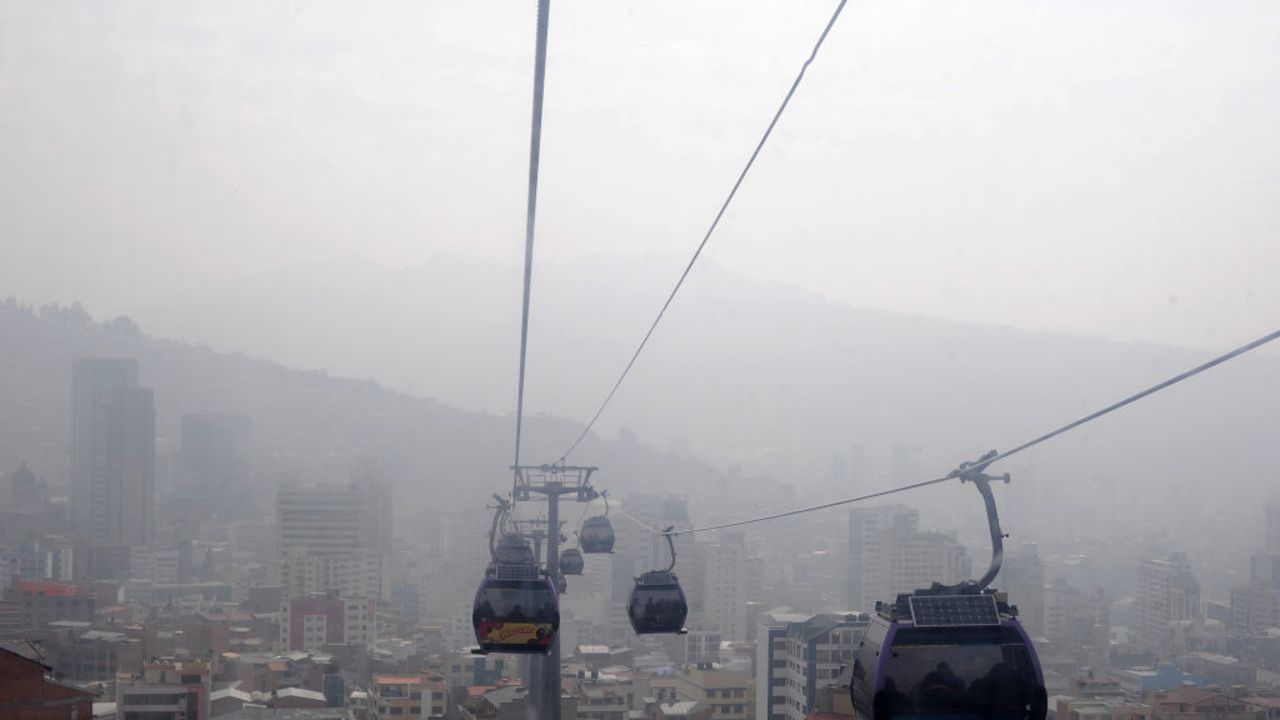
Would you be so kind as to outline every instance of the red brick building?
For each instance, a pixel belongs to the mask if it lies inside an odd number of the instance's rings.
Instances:
[[[285,615],[281,630],[281,643],[288,651],[299,651],[333,645],[371,646],[376,637],[376,601],[372,598],[342,598],[336,591],[291,599],[284,607]]]
[[[49,676],[52,668],[19,652],[0,646],[0,718],[7,720],[91,720],[94,694],[80,688],[53,680]]]

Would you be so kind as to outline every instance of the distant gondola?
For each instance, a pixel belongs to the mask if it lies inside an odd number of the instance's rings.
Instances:
[[[605,496],[605,511],[603,515],[595,516],[586,519],[579,531],[579,545],[583,553],[591,554],[612,553],[615,541],[615,534],[608,516],[609,508],[607,496]]]
[[[576,576],[582,574],[584,569],[584,558],[581,551],[576,548],[568,548],[561,552],[559,559],[559,567],[562,574]]]
[[[686,597],[673,570],[675,565],[675,550],[671,532],[672,528],[668,528],[664,533],[671,552],[671,563],[667,569],[649,571],[636,578],[628,605],[628,615],[634,631],[637,635],[654,634],[681,634],[685,632],[684,625],[688,612]]]

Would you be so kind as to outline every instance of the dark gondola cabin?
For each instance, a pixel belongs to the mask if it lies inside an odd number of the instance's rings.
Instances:
[[[533,561],[532,549],[518,536],[504,534],[494,552],[494,560],[486,571],[485,577],[476,592],[473,604],[473,627],[480,653],[528,653],[545,654],[549,652],[560,622],[557,589]]]
[[[963,482],[972,482],[980,492],[986,509],[992,549],[990,566],[980,579],[948,586],[936,583],[930,588],[900,595],[894,603],[877,603],[875,615],[854,652],[849,689],[855,717],[876,720],[927,718],[931,720],[1045,720],[1047,713],[1047,692],[1034,645],[1002,594],[988,587],[1002,568],[1003,536],[990,483],[994,478],[981,472],[995,455],[994,450],[975,463],[962,464],[954,474]]]
[[[575,576],[583,574],[584,569],[584,558],[580,550],[576,548],[570,548],[561,552],[559,560],[560,571],[565,575],[571,575]]]
[[[579,532],[579,545],[583,553],[592,554],[609,553],[613,551],[615,536],[611,523],[607,516],[601,515],[589,518],[584,522]]]
[[[637,579],[628,603],[628,615],[634,631],[637,635],[654,634],[679,634],[684,632],[684,625],[688,612],[686,597],[674,573],[669,571],[657,570],[644,573]]]
[[[1034,647],[1011,608],[991,590],[969,594],[937,595],[901,595],[895,604],[880,604],[863,638],[855,650],[850,687],[855,716],[871,720],[886,720],[890,718],[928,718],[932,720],[1044,720],[1047,712],[1047,693]]]
[[[492,574],[488,574],[477,591],[473,605],[473,625],[477,642],[481,653],[532,653],[545,654],[549,651],[560,621],[557,593],[550,580],[544,576],[539,576],[535,566],[512,566],[497,564]]]

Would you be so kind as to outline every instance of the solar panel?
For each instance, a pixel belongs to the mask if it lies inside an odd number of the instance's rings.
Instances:
[[[980,626],[1000,625],[1000,618],[994,595],[977,595],[931,596],[911,596],[909,602],[914,626],[919,627]]]
[[[501,563],[497,563],[495,577],[500,580],[539,580],[539,570],[536,566],[529,564]]]
[[[678,584],[675,574],[667,571],[649,571],[642,574],[637,580],[638,584],[644,586],[669,586]]]

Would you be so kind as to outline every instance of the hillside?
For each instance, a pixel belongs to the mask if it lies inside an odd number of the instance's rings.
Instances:
[[[322,371],[301,371],[236,354],[218,353],[204,347],[148,337],[126,318],[94,323],[83,310],[47,307],[37,311],[10,300],[0,304],[0,337],[5,338],[0,364],[0,468],[9,469],[24,459],[56,485],[65,483],[68,445],[71,365],[77,356],[137,357],[141,383],[156,390],[159,473],[179,447],[180,418],[183,413],[222,412],[253,416],[259,481],[270,484],[280,477],[325,480],[345,480],[355,459],[366,456],[379,462],[405,495],[447,507],[474,506],[509,483],[513,421],[510,417],[468,411],[390,391],[373,381],[333,377]],[[677,487],[714,478],[715,474],[699,461],[662,454],[633,441],[600,443],[590,437],[583,446],[609,470],[599,480],[607,487]],[[537,416],[526,421],[526,458],[530,463],[555,459],[549,436],[559,438],[575,429],[564,420]]]
[[[601,423],[572,460],[602,466],[601,484],[617,490],[672,487],[691,496],[697,518],[734,513],[727,501],[815,502],[933,476],[990,448],[1007,448],[1207,359],[1208,352],[938,320],[841,305],[793,288],[755,283],[709,264],[699,267]],[[203,340],[297,366],[329,367],[331,376],[143,336],[127,326],[44,317],[11,305],[0,312],[0,332],[14,341],[0,362],[0,400],[19,410],[0,420],[0,461],[12,463],[39,447],[38,465],[63,462],[70,363],[77,354],[137,355],[144,381],[157,388],[162,450],[176,447],[175,425],[181,412],[240,412],[254,414],[269,473],[341,478],[357,454],[377,457],[405,487],[446,505],[474,503],[505,484],[513,422],[507,416],[458,408],[505,409],[512,403],[518,303],[508,268],[440,259],[425,266],[397,269],[312,262],[240,279],[233,294],[207,278],[194,278],[169,306],[141,308],[137,316],[164,335]],[[1017,478],[1005,493],[1012,531],[1021,537],[1126,532],[1179,538],[1183,548],[1246,557],[1258,540],[1260,520],[1250,499],[1271,495],[1280,458],[1280,359],[1264,353],[1247,356],[1019,457],[1003,468]],[[570,419],[588,418],[650,318],[657,289],[670,281],[666,259],[598,259],[540,265],[531,325],[526,459],[554,460],[581,427]],[[977,506],[964,488],[942,488],[902,499],[920,507],[936,527],[982,528]],[[377,383],[332,376],[377,377]],[[1223,348],[1247,338],[1223,338]]]
[[[825,493],[834,457],[844,455],[858,480],[878,484],[912,468],[892,467],[892,447],[913,448],[915,472],[938,472],[993,447],[1008,447],[1207,359],[1211,353],[1164,346],[954,322],[841,305],[798,289],[750,281],[708,262],[697,268],[597,429],[607,438],[627,426],[656,447],[677,449],[726,468],[739,464],[746,475],[761,473]],[[504,411],[512,402],[519,305],[518,267],[441,256],[419,266],[400,268],[309,261],[239,279],[234,294],[212,280],[196,278],[171,305],[142,307],[137,315],[166,335],[190,337],[296,365],[320,365],[342,374],[375,377],[390,387],[468,408]],[[1175,478],[1196,494],[1201,476],[1227,477],[1234,489],[1264,490],[1280,453],[1272,439],[1280,429],[1280,407],[1264,399],[1280,394],[1280,361],[1273,350],[1247,356],[1045,447],[1021,460],[1048,477],[1123,476],[1123,498],[1139,498]],[[680,257],[593,258],[539,264],[530,327],[528,408],[564,418],[586,419],[625,363],[678,269]],[[574,437],[572,425],[549,421],[540,428],[563,447]],[[1251,338],[1224,335],[1216,345],[1224,349]],[[578,461],[603,462],[595,452],[585,448]]]

